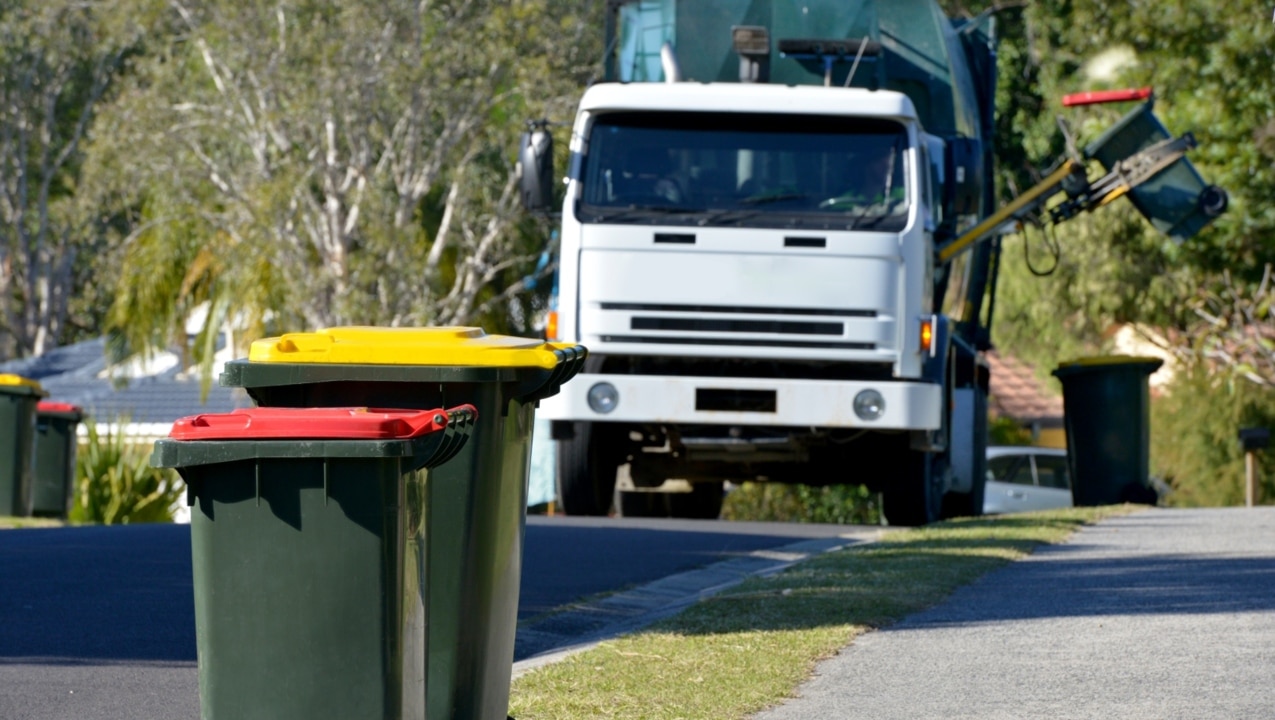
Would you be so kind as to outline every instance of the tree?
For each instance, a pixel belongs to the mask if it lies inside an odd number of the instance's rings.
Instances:
[[[94,208],[77,197],[85,141],[97,109],[137,37],[136,28],[117,17],[115,3],[57,0],[41,3],[13,0],[0,3],[0,168],[0,357],[43,353],[62,341],[73,295],[85,282],[80,254],[100,239],[101,221]]]
[[[231,318],[249,339],[270,330],[295,330],[351,323],[394,325],[466,323],[518,297],[546,239],[529,231],[517,210],[512,164],[516,134],[537,96],[547,105],[574,103],[578,78],[595,31],[573,4],[553,0],[323,3],[315,2],[175,2],[164,20],[171,42],[150,52],[107,117],[112,143],[99,149],[103,165],[131,168],[120,175],[137,210],[111,325],[123,352],[169,345],[192,307],[208,302],[211,308],[198,356],[208,358],[214,331]]]
[[[1131,105],[1062,109],[1061,95],[1082,90],[1149,85],[1156,91],[1156,112],[1174,134],[1192,130],[1201,144],[1189,157],[1207,180],[1223,186],[1231,193],[1231,207],[1214,225],[1180,247],[1153,231],[1128,203],[1120,202],[1047,231],[1033,229],[1005,240],[993,337],[997,344],[1045,369],[1072,355],[1104,351],[1106,330],[1120,323],[1143,323],[1167,329],[1178,355],[1218,346],[1217,325],[1203,309],[1228,293],[1255,298],[1265,262],[1275,254],[1275,211],[1266,200],[1275,190],[1275,125],[1269,120],[1275,110],[1275,75],[1269,72],[1275,52],[1266,33],[1269,7],[1247,0],[1221,7],[1206,0],[1185,0],[1149,10],[1144,4],[1116,4],[1092,0],[1037,0],[1002,5],[997,147],[999,191],[1005,199],[1029,187],[1068,148],[1054,118],[1066,117],[1080,147],[1117,121]],[[1265,335],[1254,323],[1270,325],[1270,315],[1235,313],[1226,324],[1233,334],[1255,339]],[[947,3],[952,11],[973,14],[993,3]]]

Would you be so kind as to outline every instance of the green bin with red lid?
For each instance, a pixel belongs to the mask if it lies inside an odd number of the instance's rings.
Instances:
[[[424,500],[436,478],[432,471],[462,451],[478,417],[472,405],[442,410],[345,408],[311,409],[258,408],[189,417],[175,423],[169,437],[156,442],[151,465],[178,469],[186,483],[190,517],[201,716],[240,720],[395,720],[425,717],[426,690],[423,660],[427,653],[429,508]]]
[[[304,333],[292,333],[253,342],[248,358],[227,363],[220,379],[222,386],[241,387],[261,406],[318,407],[349,405],[388,407],[431,407],[467,403],[478,408],[478,424],[470,441],[453,461],[433,471],[426,501],[435,519],[429,526],[430,612],[428,672],[429,698],[428,717],[452,720],[504,720],[507,716],[516,628],[532,432],[537,401],[555,393],[582,368],[587,353],[583,346],[485,333],[473,327],[399,328],[339,327]]]
[[[32,515],[66,519],[73,504],[77,445],[77,427],[84,417],[83,409],[70,403],[51,401],[40,401],[36,409],[36,436],[34,473],[32,487],[33,504]]]
[[[40,399],[47,395],[38,381],[11,374],[0,374],[0,516],[30,516],[32,511],[32,488],[35,469],[36,409]]]

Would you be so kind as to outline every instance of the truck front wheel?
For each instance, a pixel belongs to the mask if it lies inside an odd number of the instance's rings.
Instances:
[[[615,487],[617,471],[623,460],[623,429],[612,424],[583,422],[574,424],[573,437],[557,441],[557,489],[563,512],[573,516],[604,516],[609,512]]]

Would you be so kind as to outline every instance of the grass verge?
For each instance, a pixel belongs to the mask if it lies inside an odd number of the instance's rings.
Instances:
[[[23,517],[0,516],[0,529],[44,528],[45,527],[60,527],[66,524],[63,520],[43,518]]]
[[[830,656],[861,633],[884,626],[934,604],[996,567],[1027,555],[1040,544],[1061,542],[1080,526],[1110,516],[1134,511],[1136,506],[1114,506],[952,521],[891,534],[877,543],[822,555],[769,578],[754,578],[639,633],[603,643],[596,648],[521,676],[513,683],[510,712],[520,720],[572,718],[635,718],[693,720],[743,718],[790,697],[818,661]]]

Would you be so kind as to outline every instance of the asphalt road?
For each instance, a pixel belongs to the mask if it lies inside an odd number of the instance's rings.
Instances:
[[[862,636],[836,657],[819,665],[814,679],[799,690],[800,697],[760,716],[756,720],[924,719],[1117,718],[1132,720],[1275,717],[1275,506],[1250,509],[1186,510],[1152,509],[1082,529],[1065,544],[1043,548],[955,593],[948,601],[885,630]]]
[[[199,717],[189,528],[180,524],[0,531],[0,720],[137,720]],[[535,616],[585,597],[618,590],[751,551],[844,532],[836,526],[820,526],[692,521],[555,518],[531,517],[527,523],[520,617]]]

